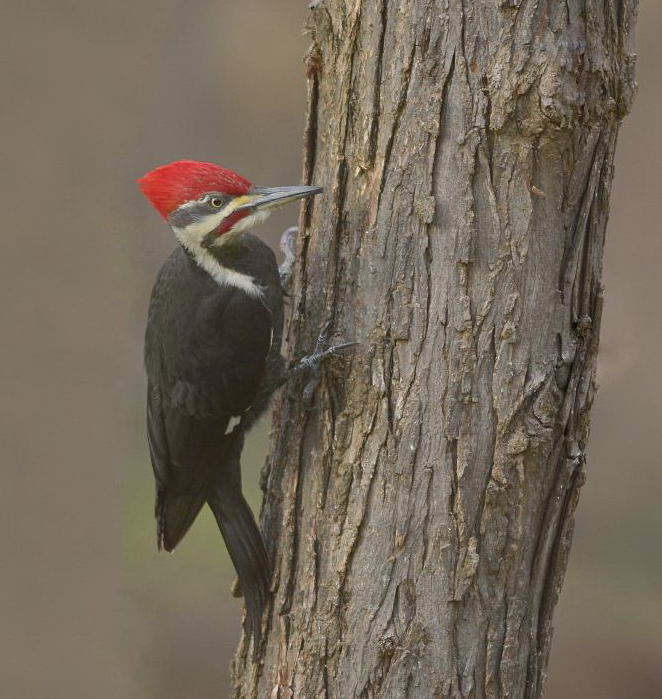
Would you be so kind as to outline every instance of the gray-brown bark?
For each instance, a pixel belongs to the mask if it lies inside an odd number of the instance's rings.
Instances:
[[[301,385],[291,385],[279,400],[261,520],[276,568],[266,647],[255,663],[242,645],[234,665],[237,697],[538,697],[542,690],[552,634],[552,614],[564,575],[584,462],[602,302],[601,265],[618,122],[630,106],[634,88],[632,35],[637,0],[458,0],[383,2],[325,0],[312,9],[305,178],[325,187],[325,195],[303,214],[288,347],[309,348],[323,322],[332,318],[339,337],[363,341],[352,358],[326,369],[311,412],[301,402]]]

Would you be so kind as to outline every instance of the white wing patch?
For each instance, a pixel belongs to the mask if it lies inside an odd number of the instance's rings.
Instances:
[[[229,421],[224,434],[226,435],[230,433],[240,422],[241,420],[241,416],[232,416]]]

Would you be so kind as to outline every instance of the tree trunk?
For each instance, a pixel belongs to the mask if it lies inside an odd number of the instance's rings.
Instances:
[[[301,381],[291,383],[277,402],[274,443],[266,475],[262,524],[275,568],[274,592],[265,645],[255,661],[243,641],[234,664],[237,697],[538,697],[542,693],[552,633],[552,615],[565,573],[578,493],[582,483],[602,304],[601,268],[617,129],[634,93],[632,39],[637,0],[407,0],[403,2],[316,0],[311,15],[312,48],[308,56],[309,106],[305,148],[305,181],[325,186],[325,193],[303,212],[288,338],[290,351],[309,349],[324,322],[331,319],[338,338],[362,341],[354,355],[326,366],[312,409],[304,406]]]

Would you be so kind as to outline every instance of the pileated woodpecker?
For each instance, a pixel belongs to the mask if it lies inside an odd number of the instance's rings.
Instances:
[[[262,537],[241,489],[240,456],[246,432],[267,407],[270,394],[294,372],[313,367],[348,344],[327,347],[323,331],[314,353],[288,370],[280,352],[283,318],[283,294],[275,255],[265,243],[246,231],[266,218],[274,207],[322,192],[318,186],[259,188],[240,175],[207,162],[179,161],[156,168],[138,180],[143,193],[170,226],[180,244],[162,266],[152,292],[145,338],[145,364],[148,378],[147,433],[156,486],[157,546],[171,552],[183,537],[206,502],[211,507],[236,570],[245,600],[247,629],[257,646],[260,636],[261,618],[270,587],[270,566]],[[238,417],[240,423],[230,430],[231,420]]]

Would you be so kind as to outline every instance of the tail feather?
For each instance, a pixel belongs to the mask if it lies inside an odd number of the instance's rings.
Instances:
[[[258,646],[261,638],[261,619],[268,598],[271,578],[270,565],[261,534],[252,513],[239,488],[226,485],[218,485],[208,499],[208,503],[215,517],[237,573],[245,601],[246,609],[245,631],[253,638],[255,650]]]
[[[157,491],[155,510],[157,525],[157,546],[159,550],[164,549],[169,552],[174,550],[193,523],[205,502],[205,492],[202,488],[198,493],[180,494],[162,491]]]

